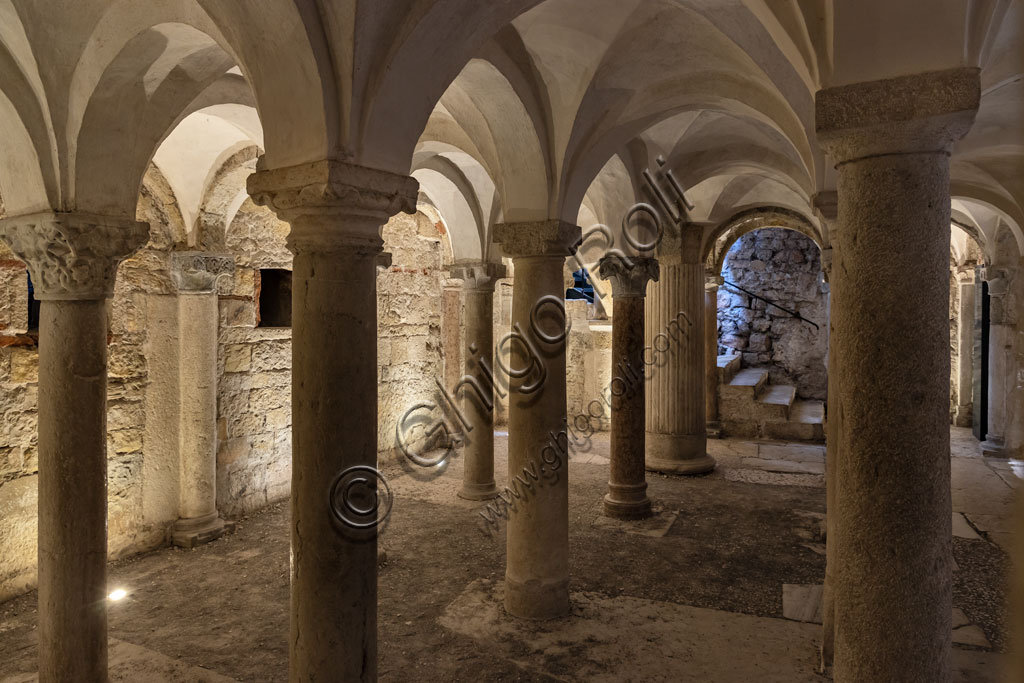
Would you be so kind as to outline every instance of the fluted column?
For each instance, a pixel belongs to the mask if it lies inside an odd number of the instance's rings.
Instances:
[[[598,264],[600,278],[611,281],[614,310],[612,321],[612,378],[607,389],[611,395],[611,448],[609,490],[604,499],[604,512],[609,516],[622,519],[640,519],[651,515],[651,502],[646,492],[645,463],[645,408],[643,355],[644,339],[644,302],[648,282],[659,280],[658,262],[653,258],[631,257],[628,262],[616,255],[602,257]]]
[[[562,269],[570,248],[580,240],[580,227],[555,220],[551,221],[502,224],[495,226],[495,240],[514,261],[515,274],[512,317],[513,337],[508,345],[510,377],[508,467],[510,484],[532,489],[510,513],[507,529],[505,605],[510,615],[541,620],[563,616],[569,613],[568,562],[568,436],[566,432],[566,323]]]
[[[674,474],[702,474],[714,469],[716,461],[706,452],[705,377],[705,339],[704,266],[700,258],[701,231],[697,226],[683,225],[681,239],[666,237],[658,249],[661,274],[659,281],[651,285],[646,304],[645,339],[653,363],[647,367],[646,398],[646,468],[651,471]]]
[[[951,145],[970,129],[981,96],[977,69],[957,69],[820,90],[816,97],[817,137],[838,169],[838,217],[832,278],[839,293],[832,307],[833,329],[838,342],[836,404],[828,412],[840,411],[837,526],[839,532],[834,679],[840,683],[871,681],[949,683],[952,585],[948,385],[949,379],[948,314],[950,226],[949,159]]]
[[[35,288],[35,297],[40,300],[38,447],[38,616],[39,680],[43,683],[101,683],[107,680],[107,541],[106,522],[107,498],[106,427],[107,340],[108,330],[106,299],[112,297],[117,264],[147,241],[148,225],[127,219],[75,214],[47,213],[5,219],[0,224],[0,235],[28,265]]]
[[[719,287],[725,282],[721,276],[706,274],[705,281],[705,356],[704,360],[705,376],[705,415],[708,432],[718,436],[720,432],[718,409],[718,368],[717,364],[718,350],[718,297]]]
[[[455,385],[462,400],[462,410],[470,428],[465,435],[463,483],[458,496],[470,500],[482,500],[497,497],[498,491],[494,476],[494,440],[493,427],[494,405],[494,388],[492,382],[494,365],[493,318],[493,299],[495,282],[506,275],[503,264],[487,263],[454,264],[451,277],[463,280],[465,296],[465,326],[464,373]]]
[[[179,517],[172,530],[172,543],[182,547],[191,547],[214,540],[224,533],[225,523],[219,516],[216,504],[216,470],[217,448],[216,428],[218,331],[219,325],[216,279],[221,275],[230,273],[234,263],[230,256],[196,252],[177,252],[172,255],[171,274],[178,291],[179,349],[179,390],[181,395],[178,433],[179,447]]]
[[[1005,457],[1006,433],[1009,416],[1007,411],[1013,371],[1015,365],[1014,348],[1015,329],[1013,324],[1012,297],[1006,297],[1016,273],[1016,269],[1008,268],[989,267],[984,269],[984,277],[988,285],[990,307],[989,330],[988,421],[985,440],[982,444],[982,452],[988,457]]]
[[[338,162],[324,161],[296,167],[258,172],[249,178],[248,191],[257,203],[267,205],[292,225],[287,247],[293,252],[292,427],[290,681],[375,681],[377,660],[377,497],[373,493],[377,448],[377,329],[376,262],[382,250],[380,227],[397,211],[414,212],[418,184],[411,178]],[[359,501],[350,498],[366,487]]]

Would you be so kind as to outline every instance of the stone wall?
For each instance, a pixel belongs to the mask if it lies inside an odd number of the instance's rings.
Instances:
[[[159,495],[162,483],[146,481],[145,449],[146,401],[150,383],[150,365],[145,351],[150,333],[148,298],[164,295],[171,289],[167,258],[174,238],[181,233],[171,227],[177,213],[166,205],[166,189],[158,178],[148,176],[139,200],[138,218],[152,223],[149,243],[119,267],[113,300],[109,304],[107,451],[108,457],[108,553],[113,559],[163,544],[167,526],[175,517],[148,515],[143,503],[143,488],[151,488]],[[0,602],[35,585],[38,457],[37,446],[38,347],[36,335],[28,330],[28,286],[26,266],[0,242]]]
[[[178,249],[198,249],[233,256],[234,272],[218,280],[217,503],[223,518],[236,518],[289,496],[291,469],[291,328],[260,327],[258,306],[262,269],[291,269],[291,255],[284,243],[289,228],[268,211],[246,200],[227,229],[204,223],[202,234],[188,235],[169,188],[155,170],[150,170],[140,198],[138,217],[152,225],[149,244],[120,266],[110,310],[108,405],[109,554],[113,559],[168,543],[168,530],[178,516],[180,490],[178,428],[180,405],[189,399],[190,387],[180,385],[179,338],[178,296],[170,276],[171,253]],[[445,260],[444,243],[434,221],[419,213],[394,217],[382,230],[386,250],[392,254],[392,264],[378,272],[379,455],[382,461],[394,456],[395,428],[403,413],[418,401],[437,399],[436,378],[443,381],[442,310]],[[35,337],[29,334],[26,266],[0,246],[0,592],[0,602],[35,585],[37,481],[36,427],[38,350]],[[573,388],[569,413],[584,411],[586,399],[597,398],[610,370],[610,327],[595,332],[579,310],[572,331],[568,383]],[[501,279],[496,288],[494,308],[495,342],[509,330],[513,282]],[[506,416],[507,403],[499,402],[498,422]],[[324,353],[344,353],[342,346]]]
[[[239,210],[226,234],[224,248],[236,259],[232,278],[221,278],[218,287],[220,320],[218,351],[218,439],[217,496],[220,513],[230,519],[288,497],[291,469],[291,327],[258,327],[258,305],[262,269],[291,269],[292,256],[284,244],[289,228],[269,211],[246,200]]]
[[[798,313],[819,325],[818,329],[742,292],[723,284],[718,293],[719,353],[741,352],[743,366],[768,368],[772,384],[795,385],[799,398],[824,400],[826,396],[826,375],[827,331],[826,299],[822,286],[819,249],[812,240],[794,231],[779,229],[762,229],[744,235],[732,247],[726,257],[722,275],[726,280]]]
[[[441,234],[436,224],[422,212],[414,215],[398,214],[382,230],[386,251],[391,253],[392,264],[378,273],[378,353],[379,383],[378,406],[378,450],[381,461],[396,457],[396,427],[407,410],[420,401],[437,401],[437,382],[445,382],[442,348],[443,279]]]

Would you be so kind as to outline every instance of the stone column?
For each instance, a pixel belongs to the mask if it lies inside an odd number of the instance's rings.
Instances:
[[[609,491],[604,498],[605,515],[621,519],[640,519],[652,515],[651,502],[646,493],[645,462],[645,407],[643,354],[644,302],[648,282],[659,280],[658,260],[647,257],[631,257],[629,264],[617,255],[604,256],[598,263],[600,278],[611,281],[614,310],[612,321],[612,378],[608,388],[611,398],[611,449]]]
[[[107,531],[106,395],[108,318],[105,301],[112,296],[118,263],[147,241],[148,225],[133,220],[77,214],[45,213],[0,220],[0,235],[27,264],[41,305],[39,348],[38,453],[38,623],[39,680],[44,683],[103,682],[107,680]]]
[[[216,504],[216,476],[217,454],[216,421],[217,397],[217,360],[219,321],[216,282],[219,275],[230,273],[234,263],[230,256],[196,252],[177,252],[172,255],[171,276],[178,290],[180,412],[179,417],[179,517],[172,530],[172,543],[182,547],[191,547],[214,540],[225,532],[225,523],[219,516]]]
[[[705,405],[705,341],[704,266],[700,258],[701,229],[693,225],[683,225],[681,240],[667,234],[658,248],[661,276],[657,283],[652,284],[646,303],[645,341],[656,362],[647,367],[646,395],[647,407],[646,418],[647,470],[672,474],[702,474],[714,469],[715,461],[706,451],[707,443]]]
[[[462,498],[470,500],[483,500],[496,497],[498,493],[494,477],[494,385],[493,299],[495,282],[506,275],[503,264],[487,263],[453,264],[451,277],[463,280],[465,297],[464,317],[465,321],[464,375],[451,387],[457,387],[462,399],[462,411],[471,429],[465,436],[463,484],[458,494]]]
[[[562,269],[571,245],[579,243],[581,228],[558,220],[539,222],[496,224],[493,238],[513,260],[515,276],[512,317],[512,333],[508,343],[510,376],[508,465],[510,485],[532,490],[510,511],[507,529],[507,550],[505,607],[513,617],[547,619],[569,614],[568,563],[568,436],[566,432],[566,326]]]
[[[1005,457],[1006,432],[1009,416],[1007,412],[1007,401],[1011,388],[1011,376],[1015,363],[1013,345],[1015,333],[1011,297],[1007,297],[1015,273],[1015,269],[987,267],[984,276],[988,286],[990,307],[989,328],[988,417],[986,439],[982,444],[983,454],[989,457]]]
[[[287,245],[293,253],[292,427],[290,680],[294,683],[310,681],[376,681],[377,526],[384,492],[376,474],[377,438],[377,325],[376,262],[382,250],[380,227],[398,211],[415,212],[418,184],[411,178],[335,161],[321,161],[302,166],[257,172],[248,179],[248,192],[258,204],[267,205],[292,226]],[[370,515],[356,515],[357,509],[371,510]],[[362,490],[363,498],[352,500]]]
[[[821,667],[822,673],[834,663],[835,622],[835,593],[839,568],[837,564],[838,532],[836,528],[839,482],[838,477],[840,414],[837,395],[838,388],[837,369],[838,347],[833,322],[833,315],[837,299],[837,290],[832,273],[835,251],[835,246],[821,249],[821,265],[828,292],[827,306],[828,328],[826,422],[826,568],[823,589]],[[815,208],[821,221],[827,225],[829,235],[833,235],[837,217],[837,197],[835,191],[817,193],[814,199]]]
[[[839,294],[832,307],[832,325],[839,347],[836,355],[837,401],[828,412],[841,414],[838,472],[840,484],[835,523],[840,541],[837,550],[835,658],[835,681],[892,681],[950,683],[952,581],[948,385],[949,379],[948,314],[950,227],[949,158],[951,145],[970,129],[980,98],[978,69],[958,69],[826,89],[816,94],[816,124],[819,141],[838,169],[838,222],[832,244],[836,247],[832,279]]]
[[[705,374],[705,406],[707,430],[708,434],[718,438],[721,430],[718,412],[718,388],[719,380],[717,360],[718,354],[718,307],[717,303],[719,287],[725,282],[723,277],[706,273],[705,282],[705,354],[704,362]]]
[[[974,266],[964,266],[956,270],[957,285],[959,289],[959,307],[957,335],[958,339],[959,359],[956,376],[958,403],[954,410],[954,424],[959,427],[971,427],[973,410],[973,343],[976,286]]]

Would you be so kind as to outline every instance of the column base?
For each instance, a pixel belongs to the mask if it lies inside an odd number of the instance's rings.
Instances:
[[[210,515],[198,518],[180,519],[173,526],[171,536],[172,544],[179,547],[190,548],[207,543],[233,531],[235,527],[234,522],[222,520],[216,512]]]
[[[487,484],[463,484],[457,494],[459,498],[476,501],[495,498],[500,494],[494,481]]]
[[[646,470],[667,474],[690,475],[704,474],[715,470],[716,462],[706,451],[706,435],[678,435],[646,432]]]
[[[640,491],[643,495],[641,500],[625,499],[618,497],[613,498],[612,492],[607,493],[603,500],[604,513],[609,517],[622,520],[636,520],[648,518],[653,514],[651,500],[642,492],[646,487],[646,483]]]
[[[981,442],[982,453],[984,457],[1003,458],[1008,457],[1006,452],[1004,440],[1000,439],[988,439],[988,440]]]
[[[518,618],[534,620],[548,620],[568,616],[570,612],[570,604],[568,584],[568,577],[557,581],[545,581],[535,580],[523,583],[510,579],[506,574],[505,597],[505,608],[510,615]]]
[[[720,439],[722,435],[722,426],[720,421],[708,421],[706,424],[706,434],[707,438]]]

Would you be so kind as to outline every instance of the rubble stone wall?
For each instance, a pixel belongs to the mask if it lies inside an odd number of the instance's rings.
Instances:
[[[827,335],[826,296],[823,292],[819,249],[811,239],[794,231],[782,229],[761,229],[744,235],[732,247],[726,257],[722,275],[725,280],[773,301],[819,325],[818,329],[793,317],[777,308],[726,285],[720,286],[718,297],[719,354],[741,352],[743,367],[763,367],[769,370],[771,384],[795,385],[799,398],[824,400],[826,396],[826,371]]]

